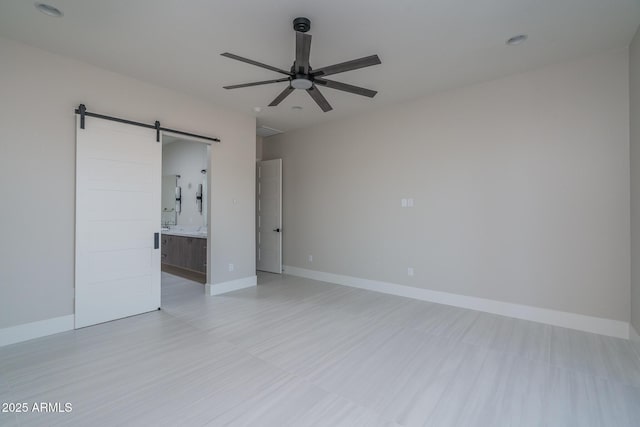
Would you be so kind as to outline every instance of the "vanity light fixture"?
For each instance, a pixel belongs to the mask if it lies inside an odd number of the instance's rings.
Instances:
[[[196,195],[196,204],[198,212],[202,213],[203,209],[202,203],[203,201],[203,185],[199,183],[197,188]]]
[[[177,213],[181,213],[181,204],[182,200],[181,193],[181,188],[180,186],[176,186],[175,191],[175,210]]]
[[[58,17],[58,18],[63,16],[63,12],[59,9],[55,7],[48,4],[42,3],[35,3],[35,5],[36,9],[48,16],[54,17]]]

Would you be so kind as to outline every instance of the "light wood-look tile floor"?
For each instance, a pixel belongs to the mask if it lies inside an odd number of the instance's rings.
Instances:
[[[71,402],[72,413],[0,414],[0,425],[155,426],[247,425],[256,426],[391,426],[395,425],[462,426],[640,426],[640,346],[628,341],[287,276],[260,274],[258,287],[215,297],[204,296],[202,285],[163,273],[163,310],[15,345],[0,348],[0,402]]]

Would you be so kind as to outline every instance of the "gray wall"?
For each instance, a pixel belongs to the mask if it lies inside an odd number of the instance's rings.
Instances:
[[[631,234],[632,238],[631,247],[631,322],[637,332],[640,332],[640,29],[636,34],[630,48],[630,103],[631,177]]]
[[[630,222],[628,52],[622,49],[448,92],[375,112],[265,139],[263,159],[283,157],[284,196],[284,261],[286,265],[436,290],[626,321],[630,314]],[[401,198],[414,198],[415,208],[401,208]],[[408,266],[416,269],[413,278],[407,275]]]
[[[0,328],[72,314],[74,290],[75,136],[75,116],[72,109],[84,102],[90,110],[149,123],[159,119],[165,126],[220,137],[223,143],[214,145],[214,164],[210,182],[214,196],[210,204],[213,234],[210,264],[213,284],[255,275],[254,187],[255,161],[255,118],[215,108],[205,102],[79,62],[0,38],[0,185],[3,200],[0,227]],[[227,272],[227,263],[235,263],[235,272]]]

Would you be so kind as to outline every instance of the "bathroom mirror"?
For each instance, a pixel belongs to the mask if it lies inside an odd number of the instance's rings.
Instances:
[[[176,208],[177,204],[176,199],[176,190],[178,186],[178,175],[162,175],[162,189],[161,212],[162,227],[166,227],[178,224],[177,223],[177,215]]]

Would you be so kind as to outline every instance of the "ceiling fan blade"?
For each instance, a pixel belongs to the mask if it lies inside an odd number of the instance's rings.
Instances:
[[[249,83],[241,84],[226,86],[222,87],[225,89],[232,89],[248,87],[267,84],[283,82],[291,80],[288,78],[281,78],[283,79],[278,79],[263,81]]]
[[[372,90],[348,84],[340,82],[319,78],[315,78],[315,83],[327,87],[334,89],[343,91],[368,97],[373,98],[377,93],[377,91]]]
[[[314,85],[309,89],[307,91],[314,101],[319,105],[323,112],[327,112],[333,109],[331,106],[321,93],[318,88]]]
[[[247,63],[253,65],[260,67],[286,75],[290,75],[290,72],[265,64],[245,58],[239,56],[231,53],[226,52],[221,54],[221,56]]]
[[[313,71],[312,74],[314,76],[326,76],[371,66],[381,64],[380,58],[376,55],[365,57],[341,63],[321,68]]]
[[[269,105],[270,106],[276,106],[280,104],[283,100],[295,90],[293,87],[289,86],[283,90]]]
[[[298,73],[308,74],[309,70],[309,64],[310,48],[312,36],[301,32],[296,32],[296,69]]]

